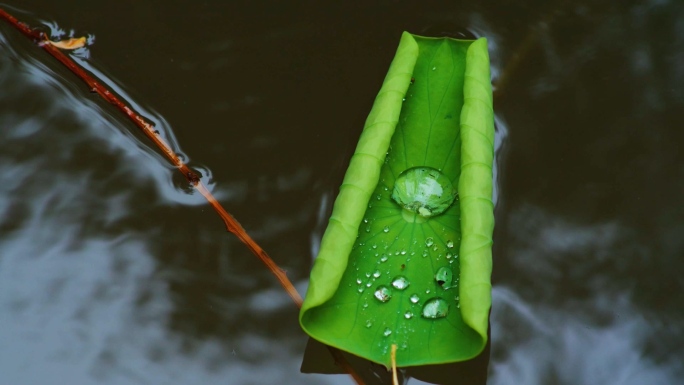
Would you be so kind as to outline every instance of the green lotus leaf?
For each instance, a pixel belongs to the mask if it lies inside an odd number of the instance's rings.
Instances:
[[[485,348],[491,297],[491,250],[493,225],[492,174],[494,133],[488,52],[485,38],[476,41],[419,37],[405,32],[381,89],[374,103],[341,186],[311,274],[310,284],[300,315],[301,326],[314,339],[389,367],[391,346],[397,344],[397,364],[403,367],[463,361],[475,357]]]

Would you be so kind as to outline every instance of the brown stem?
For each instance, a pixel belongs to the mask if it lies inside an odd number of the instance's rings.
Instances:
[[[253,254],[259,258],[274,275],[291,298],[297,307],[301,309],[302,298],[284,272],[255,241],[251,238],[236,219],[229,213],[222,206],[200,180],[199,176],[186,165],[180,159],[167,143],[162,139],[152,125],[145,120],[116,96],[56,47],[48,43],[49,40],[45,33],[33,29],[25,23],[21,22],[0,8],[0,17],[12,25],[25,35],[33,40],[41,47],[64,65],[88,85],[91,90],[95,92],[123,113],[146,134],[183,175],[205,198],[221,218],[225,224],[227,231],[234,234]],[[349,373],[357,384],[363,385],[363,381],[337,349],[329,347],[331,353],[339,365]]]
[[[87,84],[90,89],[95,92],[126,115],[131,121],[139,127],[148,138],[152,140],[155,144],[192,185],[203,195],[225,223],[227,230],[235,235],[249,248],[251,252],[259,258],[276,277],[298,307],[301,307],[302,299],[283,270],[279,268],[269,256],[245,231],[242,227],[222,206],[200,180],[199,176],[185,164],[181,160],[166,142],[159,135],[152,125],[144,120],[141,116],[121,101],[115,94],[111,92],[79,66],[59,49],[48,43],[48,37],[42,32],[33,29],[21,22],[0,8],[0,18],[4,19],[17,28],[25,35],[33,39],[46,51],[64,65]]]

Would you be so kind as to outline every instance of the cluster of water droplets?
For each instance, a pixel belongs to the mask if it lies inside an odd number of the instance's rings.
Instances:
[[[366,328],[376,330],[385,337],[400,338],[415,325],[414,317],[429,320],[437,320],[448,316],[452,306],[460,307],[457,293],[458,279],[451,267],[458,257],[454,239],[442,240],[448,238],[448,231],[442,226],[442,234],[435,228],[434,236],[426,236],[423,240],[414,238],[410,244],[399,238],[401,230],[392,232],[392,228],[401,225],[383,218],[385,207],[379,205],[370,212],[372,218],[381,218],[373,225],[374,219],[365,218],[358,234],[369,233],[374,229],[379,233],[361,237],[354,247],[364,247],[362,252],[358,253],[360,260],[375,258],[377,269],[364,272],[357,267],[358,277],[356,281],[360,295],[368,288],[375,287],[361,298],[367,298],[363,304],[363,310],[368,309],[369,302],[381,307],[390,302],[401,301],[397,315],[406,321],[397,323],[393,319],[391,325],[385,320],[374,319],[372,313],[365,323]],[[383,179],[375,197],[379,202],[383,197],[390,198],[401,207],[405,219],[410,222],[406,215],[424,219],[414,221],[421,223],[445,212],[457,198],[457,192],[447,177],[438,170],[428,167],[414,167],[399,174],[392,191]],[[412,256],[416,254],[425,258],[432,257],[440,268],[434,273],[432,286],[420,288],[423,282],[413,284],[408,277],[414,278],[421,274],[411,273],[406,267]],[[376,199],[370,199],[369,208],[373,208],[373,203]],[[368,266],[367,262],[359,262],[359,266]],[[396,269],[400,266],[402,274],[398,274]],[[392,264],[387,262],[393,258]]]

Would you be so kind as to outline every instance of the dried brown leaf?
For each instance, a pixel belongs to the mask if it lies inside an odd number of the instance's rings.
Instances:
[[[81,37],[79,38],[71,38],[67,40],[63,40],[58,42],[48,41],[48,43],[58,48],[68,50],[74,50],[86,46],[86,37]]]

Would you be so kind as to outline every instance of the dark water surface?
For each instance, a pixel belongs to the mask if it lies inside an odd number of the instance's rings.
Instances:
[[[47,31],[90,35],[96,44],[75,53],[81,63],[111,85],[149,119],[205,177],[214,193],[285,270],[304,294],[315,248],[358,135],[404,30],[419,34],[470,33],[489,38],[494,81],[505,78],[495,102],[500,143],[493,281],[492,342],[488,384],[684,384],[684,89],[684,4],[676,1],[625,2],[611,6],[598,2],[475,2],[444,7],[385,3],[361,7],[283,2],[44,1],[25,0],[1,5],[16,16]],[[217,216],[137,130],[53,59],[5,23],[0,23],[0,385],[122,384],[350,384],[347,376],[300,374],[299,367],[307,339],[297,323],[297,311],[270,273],[225,229]]]

